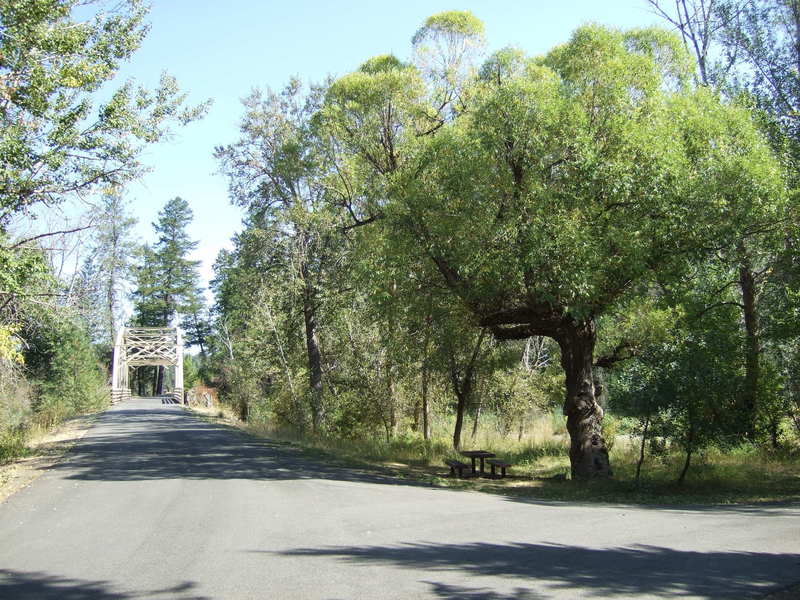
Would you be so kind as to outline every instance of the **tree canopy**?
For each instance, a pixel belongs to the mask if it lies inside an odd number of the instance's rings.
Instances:
[[[447,287],[471,312],[477,325],[490,328],[497,339],[523,339],[537,334],[558,341],[567,380],[565,410],[572,439],[573,476],[609,473],[600,427],[602,411],[596,401],[592,372],[597,318],[627,298],[645,293],[658,279],[678,277],[695,260],[716,248],[733,245],[738,236],[780,213],[785,195],[781,169],[747,109],[724,101],[711,90],[691,84],[690,61],[678,39],[659,30],[618,31],[597,26],[579,28],[568,43],[532,60],[513,50],[495,54],[461,94],[458,111],[429,104],[422,73],[397,63],[375,73],[360,71],[332,83],[322,110],[324,123],[343,149],[354,173],[368,173],[357,192],[362,204],[355,214],[382,214],[382,226],[419,242],[407,260],[433,264]],[[427,127],[439,117],[441,127]]]
[[[186,123],[202,116],[208,106],[187,107],[174,78],[164,73],[157,88],[152,91],[128,81],[106,96],[104,87],[138,48],[147,32],[145,5],[138,0],[126,0],[112,5],[101,0],[86,2],[75,0],[10,0],[0,5],[0,225],[5,226],[12,215],[38,203],[57,203],[74,194],[85,195],[102,188],[121,184],[142,173],[143,167],[139,159],[143,146],[165,138],[174,123]],[[88,17],[77,18],[78,7]]]

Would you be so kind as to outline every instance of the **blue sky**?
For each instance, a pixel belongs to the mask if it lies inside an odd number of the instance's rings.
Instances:
[[[344,75],[371,56],[391,52],[404,59],[410,56],[410,38],[427,16],[445,10],[470,10],[485,23],[489,51],[513,44],[534,55],[566,41],[574,29],[584,23],[594,22],[626,28],[660,23],[648,9],[646,0],[495,0],[450,2],[411,0],[390,3],[362,0],[323,1],[319,0],[227,0],[152,0],[151,31],[138,52],[120,74],[120,79],[135,77],[136,81],[153,87],[164,69],[175,76],[194,103],[211,98],[215,102],[206,118],[178,131],[173,140],[148,149],[143,159],[153,172],[129,187],[127,197],[138,220],[138,233],[141,241],[153,241],[152,224],[161,206],[172,197],[181,196],[191,204],[196,219],[188,233],[201,244],[193,258],[203,261],[202,274],[206,280],[212,275],[211,266],[220,248],[230,247],[230,237],[241,228],[241,212],[228,202],[226,180],[219,174],[212,155],[214,147],[235,141],[241,112],[240,100],[254,87],[280,88],[294,75],[306,81],[320,81],[328,75]]]

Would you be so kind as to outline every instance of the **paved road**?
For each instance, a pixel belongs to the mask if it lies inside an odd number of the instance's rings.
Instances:
[[[0,598],[75,600],[117,598],[161,598],[392,599],[431,598],[485,600],[571,598],[748,598],[800,580],[800,507],[660,509],[533,502],[482,494],[436,489],[309,461],[288,446],[250,440],[229,430],[204,423],[175,406],[162,406],[158,401],[135,399],[105,413],[64,462],[0,505]]]

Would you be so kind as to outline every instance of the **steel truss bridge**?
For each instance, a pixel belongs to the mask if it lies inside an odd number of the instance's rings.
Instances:
[[[114,350],[112,381],[112,402],[115,403],[131,397],[129,382],[129,371],[131,367],[144,366],[175,366],[175,384],[172,394],[176,401],[183,402],[183,348],[181,332],[176,328],[125,327],[118,332]]]

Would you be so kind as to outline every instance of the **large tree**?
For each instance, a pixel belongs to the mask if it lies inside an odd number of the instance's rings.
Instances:
[[[55,204],[74,194],[85,195],[103,186],[118,185],[141,173],[140,155],[144,145],[158,141],[168,134],[170,123],[191,121],[201,115],[206,107],[187,109],[174,79],[164,74],[158,88],[151,91],[128,82],[113,91],[105,102],[97,103],[99,89],[113,78],[121,65],[136,51],[147,32],[145,5],[138,0],[115,2],[67,0],[14,0],[0,3],[0,226],[5,226],[12,215],[38,203]],[[80,21],[76,16],[78,9],[92,15]]]
[[[247,210],[250,216],[248,223],[251,233],[269,238],[264,257],[281,265],[291,296],[295,298],[301,310],[307,358],[312,428],[318,432],[326,419],[323,399],[323,362],[319,331],[320,283],[335,247],[329,212],[325,210],[324,159],[310,119],[319,107],[321,92],[316,87],[306,91],[299,81],[293,79],[280,93],[255,91],[244,101],[245,113],[240,126],[241,138],[236,143],[217,148],[215,154],[229,180],[231,201]]]
[[[186,229],[194,217],[188,202],[178,196],[168,201],[158,214],[158,221],[152,224],[158,238],[154,246],[146,248],[139,270],[140,279],[138,288],[134,291],[135,307],[135,319],[139,325],[166,327],[172,326],[175,316],[187,314],[197,305],[200,292],[198,267],[201,262],[187,258],[199,243],[190,239]]]
[[[177,197],[168,201],[158,214],[158,220],[152,224],[158,238],[153,247],[145,246],[137,272],[136,288],[133,293],[134,305],[134,324],[141,326],[164,327],[176,326],[177,316],[195,316],[201,313],[204,303],[198,268],[200,261],[189,259],[189,254],[197,247],[198,242],[191,240],[186,230],[194,217],[187,200]],[[163,383],[163,369],[159,368],[156,393],[160,395]]]
[[[761,114],[759,122],[786,165],[790,178],[797,182],[795,166],[800,155],[800,131],[796,113],[800,105],[800,2],[796,0],[679,0],[674,3],[648,0],[658,14],[678,30],[686,48],[692,53],[697,63],[696,80],[700,85],[711,86],[730,96],[746,95]],[[719,245],[719,260],[728,265],[728,284],[720,286],[720,292],[733,285],[738,291],[737,304],[741,310],[744,335],[744,380],[740,395],[741,433],[752,439],[758,435],[757,424],[761,407],[768,399],[762,398],[765,388],[763,381],[765,342],[762,330],[766,311],[761,299],[777,296],[768,289],[790,277],[787,258],[795,254],[794,248],[786,248],[787,241],[796,238],[796,219],[790,211],[776,213],[771,221],[762,220],[753,228],[742,219],[737,220],[743,227],[733,244]],[[712,297],[703,312],[730,304]]]
[[[596,357],[597,319],[622,302],[643,292],[657,278],[678,277],[687,263],[704,255],[717,240],[737,234],[736,222],[773,212],[782,194],[781,171],[746,110],[724,103],[707,89],[692,85],[690,60],[678,39],[660,30],[617,31],[584,26],[566,44],[533,61],[514,49],[498,52],[483,65],[480,76],[459,94],[460,103],[445,110],[430,104],[425,81],[414,67],[386,59],[334,82],[327,95],[323,118],[342,149],[368,176],[360,189],[363,209],[356,215],[373,214],[396,235],[418,240],[418,252],[407,255],[410,261],[428,260],[439,272],[441,280],[472,314],[476,324],[489,329],[499,341],[545,335],[558,342],[566,382],[565,413],[571,441],[570,455],[573,478],[612,473],[601,429],[603,411],[596,398],[594,363],[611,363],[615,356]],[[454,32],[468,36],[453,18]],[[430,127],[438,113],[441,125]]]
[[[133,228],[137,221],[129,215],[125,201],[119,193],[110,193],[104,195],[93,215],[93,227],[88,256],[85,260],[82,272],[84,285],[88,288],[88,308],[94,313],[95,333],[96,341],[113,346],[121,319],[121,300],[126,295],[133,273],[133,258],[138,250],[138,245],[133,238]]]

